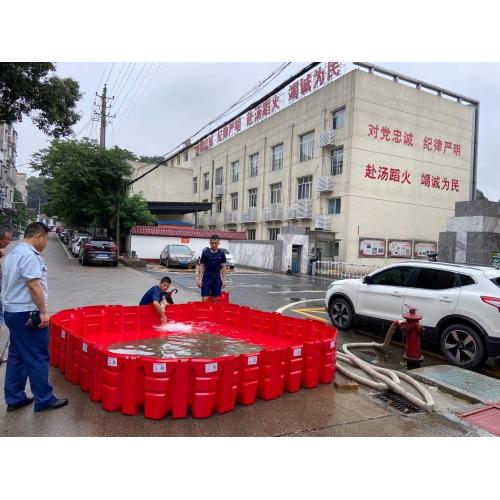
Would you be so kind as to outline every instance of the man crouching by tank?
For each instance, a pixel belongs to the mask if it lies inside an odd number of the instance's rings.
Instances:
[[[172,303],[171,295],[168,291],[171,284],[171,279],[168,277],[164,277],[160,280],[160,284],[152,287],[145,293],[141,300],[139,306],[153,304],[160,317],[162,325],[166,324],[166,318],[165,307],[167,303]]]
[[[212,302],[216,302],[226,284],[226,258],[224,252],[218,248],[220,242],[218,236],[215,234],[210,237],[209,243],[210,247],[205,249],[202,253],[198,273],[198,286],[201,290],[202,301],[208,301],[210,298]]]
[[[55,398],[53,389],[48,380],[49,370],[49,334],[48,330],[49,318],[47,307],[48,292],[47,285],[47,266],[41,254],[47,245],[49,236],[49,228],[43,223],[35,222],[27,226],[24,235],[24,241],[15,246],[5,258],[3,273],[3,299],[5,323],[10,332],[10,344],[4,388],[7,412],[15,411],[33,402],[35,412],[58,409],[68,404],[68,400]],[[25,388],[28,377],[34,398],[26,395]]]

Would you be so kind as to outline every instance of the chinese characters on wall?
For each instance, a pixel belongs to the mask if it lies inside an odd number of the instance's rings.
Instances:
[[[279,92],[272,96],[226,125],[220,128],[203,139],[196,144],[196,155],[200,154],[235,136],[239,133],[257,124],[267,118],[334,81],[341,73],[342,65],[337,62],[327,62],[317,66],[292,82]]]

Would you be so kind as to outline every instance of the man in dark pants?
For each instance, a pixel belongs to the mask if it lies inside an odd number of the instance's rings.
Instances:
[[[214,303],[221,294],[222,288],[226,287],[226,258],[224,252],[219,249],[219,237],[215,234],[210,237],[210,248],[206,248],[202,253],[198,273],[198,286],[201,290],[202,301],[206,301],[210,298]]]
[[[171,279],[168,277],[163,277],[160,281],[160,286],[156,285],[150,288],[144,295],[141,300],[139,305],[144,305],[153,304],[155,308],[160,316],[161,320],[161,324],[166,324],[165,307],[167,301],[168,303],[167,297],[169,297],[168,290],[171,284]]]
[[[48,243],[49,229],[45,224],[36,222],[28,225],[25,231],[23,242],[15,246],[5,259],[3,274],[4,306],[5,323],[10,332],[10,346],[6,372],[4,392],[8,412],[14,411],[35,401],[34,411],[38,412],[60,408],[68,404],[68,399],[59,399],[54,396],[52,387],[48,381],[49,367],[49,336],[48,331],[49,317],[47,309],[47,269],[45,261],[41,254]],[[28,377],[34,398],[26,395],[25,388]]]

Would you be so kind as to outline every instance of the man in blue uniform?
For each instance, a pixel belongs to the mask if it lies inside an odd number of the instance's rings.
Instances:
[[[41,255],[48,242],[49,227],[42,223],[36,222],[28,225],[25,231],[23,242],[18,244],[5,258],[3,281],[5,322],[10,332],[10,346],[4,388],[7,412],[15,411],[35,401],[34,412],[58,409],[68,404],[68,399],[59,399],[54,396],[52,387],[48,381],[49,369],[49,335],[48,331],[49,317],[47,306],[47,269],[45,261]],[[26,395],[25,388],[28,377],[34,398]]]
[[[171,284],[171,279],[168,277],[163,277],[160,281],[160,286],[156,285],[150,288],[144,295],[141,300],[139,305],[144,305],[153,304],[155,308],[160,316],[162,324],[166,324],[165,307],[167,301],[168,291]]]
[[[224,252],[219,249],[219,237],[215,234],[210,237],[210,248],[206,248],[202,253],[200,260],[200,264],[198,272],[198,286],[201,290],[202,301],[207,301],[210,297],[212,302],[216,302],[217,298],[221,295],[222,288],[226,287],[226,258]]]

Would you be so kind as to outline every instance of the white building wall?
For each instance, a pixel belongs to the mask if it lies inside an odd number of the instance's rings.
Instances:
[[[233,256],[236,264],[263,269],[273,270],[274,264],[274,244],[263,242],[256,243],[237,240],[230,240],[227,247],[226,247]]]
[[[140,259],[154,261],[159,261],[161,253],[165,246],[171,244],[181,244],[187,246],[199,256],[204,248],[209,247],[209,242],[207,238],[198,238],[164,237],[152,236],[130,235],[130,251],[135,251],[138,258]],[[225,248],[229,250],[229,240],[220,239],[220,247]]]

